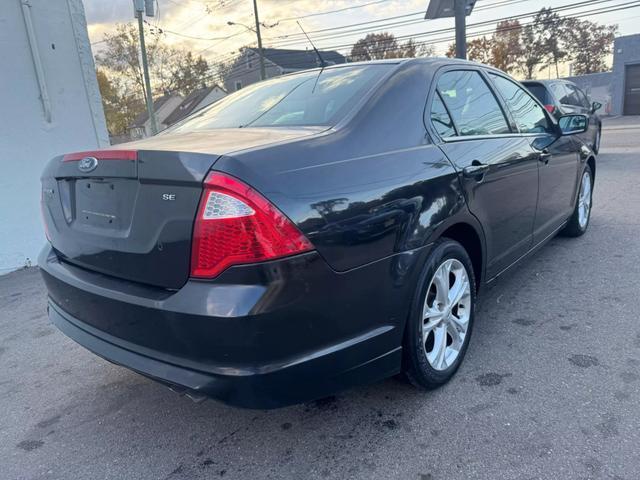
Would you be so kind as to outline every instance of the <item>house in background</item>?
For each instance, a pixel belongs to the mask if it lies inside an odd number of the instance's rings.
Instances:
[[[159,132],[165,129],[164,121],[180,104],[183,100],[182,96],[173,93],[165,92],[164,95],[154,100],[153,105]],[[129,128],[129,135],[132,140],[144,138],[152,135],[151,122],[146,109],[134,119],[132,124]]]
[[[188,95],[163,121],[163,128],[166,128],[178,122],[192,113],[217,101],[227,95],[226,91],[218,85],[213,85],[209,87],[205,87],[195,90]]]
[[[46,240],[41,221],[40,201],[42,194],[40,176],[46,163],[53,158],[64,153],[91,150],[108,146],[109,141],[88,33],[82,0],[1,0],[0,5],[0,57],[4,63],[0,75],[0,103],[3,112],[0,118],[0,159],[3,163],[0,184],[0,274],[33,264]]]
[[[266,79],[297,71],[320,67],[320,62],[314,50],[301,50],[262,48],[265,61],[265,69]],[[240,55],[234,62],[229,73],[225,79],[225,89],[229,92],[236,91],[253,83],[260,81],[260,63],[259,52],[257,48],[248,47],[243,49]],[[332,65],[346,63],[345,57],[336,51],[320,51],[320,54],[327,65]]]

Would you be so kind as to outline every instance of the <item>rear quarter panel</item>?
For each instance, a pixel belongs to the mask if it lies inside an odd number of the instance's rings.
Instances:
[[[397,253],[426,245],[437,229],[465,205],[455,170],[439,148],[430,141],[423,122],[423,115],[432,71],[419,63],[408,63],[400,66],[364,103],[355,115],[342,125],[313,138],[257,150],[248,150],[229,156],[224,156],[215,164],[215,169],[225,171],[245,180],[273,202],[304,232],[320,253],[336,271],[345,271]]]

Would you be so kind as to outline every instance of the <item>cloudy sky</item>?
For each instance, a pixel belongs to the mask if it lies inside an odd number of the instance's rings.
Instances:
[[[429,0],[258,0],[260,20],[271,28],[263,28],[264,47],[307,48],[308,44],[296,23],[297,17],[318,48],[331,49],[347,52],[356,40],[371,32],[389,31],[402,38],[434,43],[437,53],[442,54],[451,40],[452,33],[437,31],[453,27],[453,19],[422,20]],[[227,60],[242,46],[255,44],[255,34],[238,25],[228,26],[228,21],[254,25],[252,0],[157,0],[156,17],[147,19],[150,24],[163,30],[166,43],[184,47],[201,54],[211,61]],[[491,21],[537,11],[543,7],[569,7],[557,13],[564,15],[586,15],[581,17],[602,23],[618,23],[621,35],[640,33],[640,3],[626,0],[478,0],[474,11],[468,20],[469,24],[488,22],[481,26],[470,27],[469,32],[483,33],[492,30]],[[132,0],[83,0],[91,39],[95,51],[99,51],[104,33],[112,30],[115,23],[133,22]],[[604,13],[599,12],[625,7],[631,3],[636,4],[635,8]],[[521,22],[528,22],[526,16]]]

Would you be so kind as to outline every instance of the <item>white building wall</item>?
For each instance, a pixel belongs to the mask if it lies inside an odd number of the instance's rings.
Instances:
[[[40,205],[40,174],[46,162],[53,157],[66,152],[94,149],[109,143],[81,0],[0,0],[0,106],[2,113],[0,117],[0,274],[34,263],[45,239],[41,222]],[[35,42],[42,66],[44,85],[50,99],[50,122],[46,117],[27,31],[23,4],[27,5],[32,20]]]

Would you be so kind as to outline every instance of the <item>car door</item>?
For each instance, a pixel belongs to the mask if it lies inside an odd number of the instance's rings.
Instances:
[[[487,254],[486,271],[487,278],[493,278],[523,255],[531,248],[536,206],[538,185],[537,159],[527,139],[515,132],[507,115],[481,72],[474,69],[450,69],[441,73],[436,80],[436,87],[430,98],[429,117],[428,121],[441,139],[440,147],[458,170],[470,211],[479,219],[485,234]]]
[[[534,245],[542,241],[557,231],[570,215],[573,208],[579,171],[581,142],[572,136],[560,136],[556,126],[545,110],[528,91],[509,78],[495,73],[489,73],[498,92],[507,104],[520,131],[530,142],[531,146],[536,153],[539,168],[538,175],[539,191],[534,225],[533,238]]]

